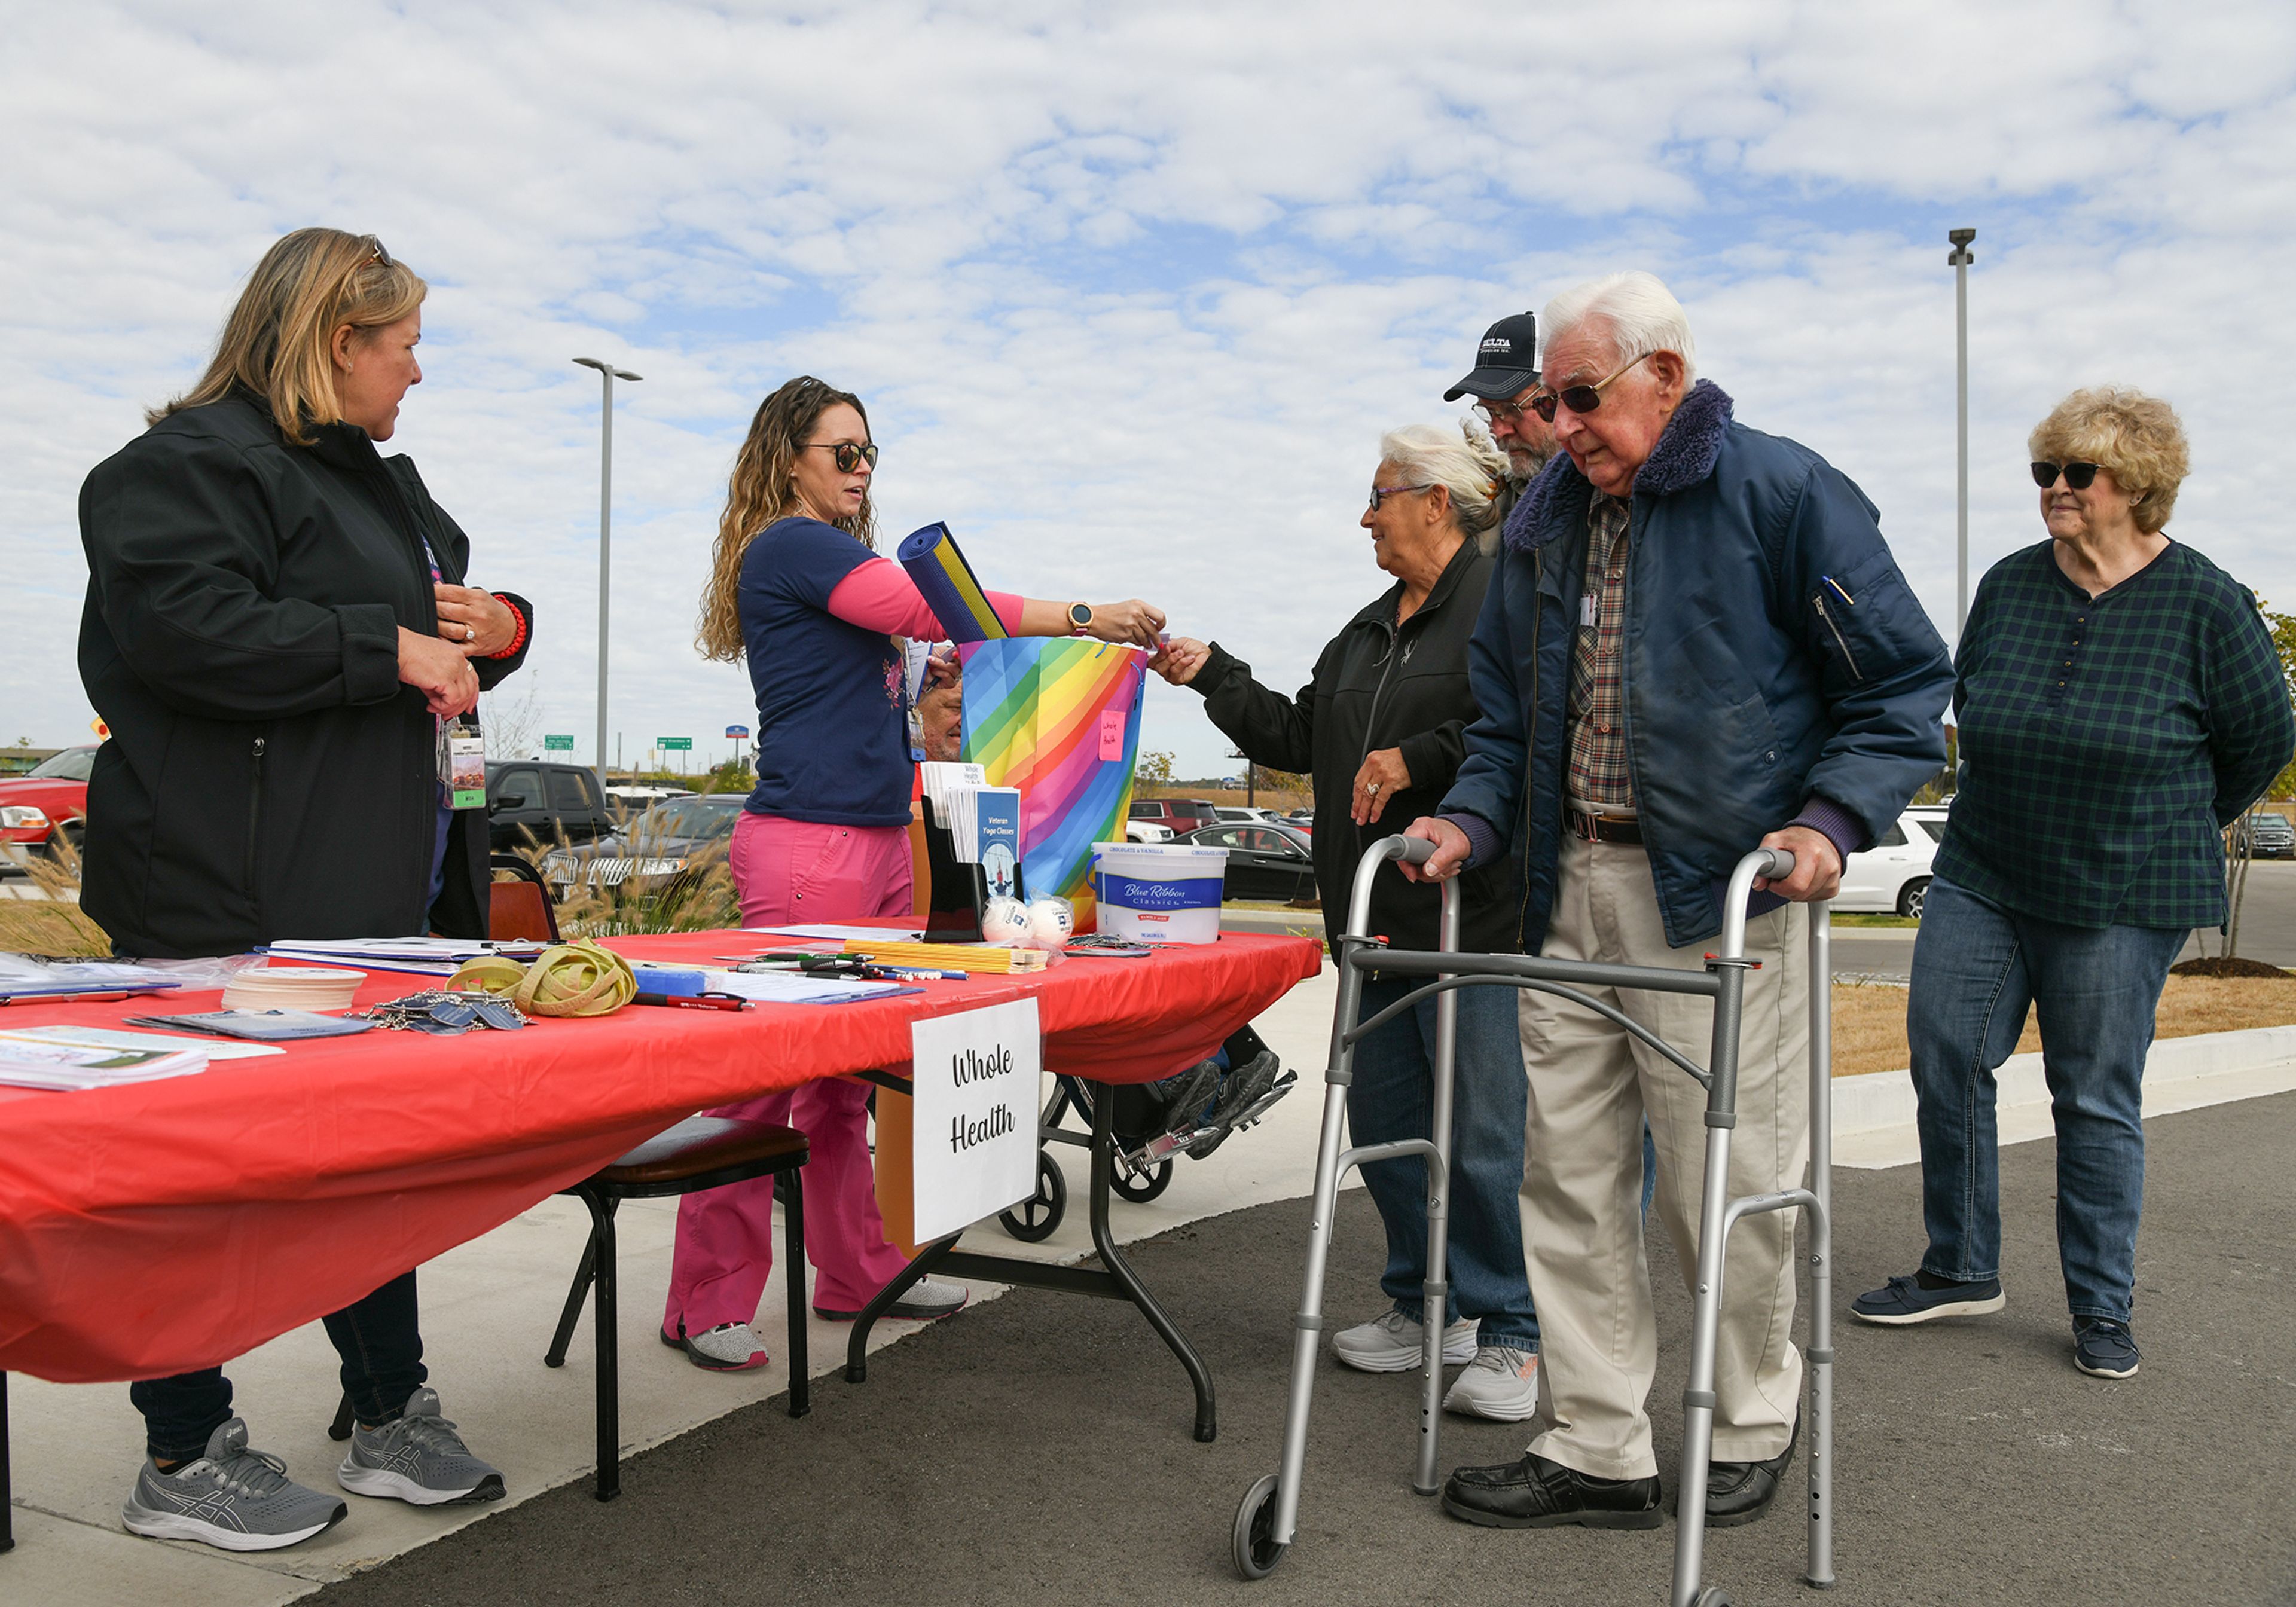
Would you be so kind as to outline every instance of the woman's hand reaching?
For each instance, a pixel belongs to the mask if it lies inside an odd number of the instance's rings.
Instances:
[[[1092,606],[1093,619],[1085,633],[1104,642],[1131,644],[1155,652],[1166,618],[1161,611],[1138,599]]]
[[[1172,639],[1151,660],[1150,666],[1168,683],[1175,685],[1187,685],[1208,660],[1210,649],[1203,642],[1184,637]]]

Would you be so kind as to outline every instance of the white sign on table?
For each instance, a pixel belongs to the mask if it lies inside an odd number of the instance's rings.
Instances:
[[[920,1244],[940,1239],[1032,1196],[1035,1192],[1041,1041],[1037,1000],[1032,998],[917,1021],[913,1024],[913,1126],[914,1242]]]

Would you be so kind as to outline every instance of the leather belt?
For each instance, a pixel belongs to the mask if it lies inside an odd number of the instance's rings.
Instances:
[[[1567,811],[1567,818],[1572,834],[1585,840],[1638,845],[1644,841],[1638,821],[1589,814],[1573,808]]]

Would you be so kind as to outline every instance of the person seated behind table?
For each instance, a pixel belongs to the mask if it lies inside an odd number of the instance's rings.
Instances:
[[[1315,868],[1324,906],[1335,933],[1365,849],[1435,805],[1456,775],[1477,707],[1468,684],[1468,647],[1491,570],[1496,490],[1507,463],[1479,425],[1413,426],[1383,436],[1362,524],[1375,563],[1397,581],[1344,626],[1322,652],[1310,681],[1291,698],[1259,685],[1246,665],[1218,646],[1176,638],[1159,672],[1203,694],[1210,720],[1252,761],[1312,774],[1316,797]],[[1444,1333],[1445,1359],[1471,1363],[1444,1400],[1449,1410],[1504,1421],[1522,1421],[1536,1410],[1540,1332],[1526,1274],[1517,1197],[1522,1174],[1527,1088],[1511,989],[1483,988],[1458,991],[1450,1275],[1456,1320]],[[1387,1231],[1386,1313],[1337,1335],[1333,1352],[1357,1370],[1401,1373],[1420,1365],[1427,1226],[1423,1164],[1415,1159],[1374,1162],[1362,1171]],[[1428,1136],[1436,1001],[1425,997],[1357,1045],[1347,1105],[1353,1143],[1365,1145]],[[1470,952],[1513,952],[1513,876],[1504,857],[1463,879],[1462,944]],[[1403,950],[1437,947],[1438,891],[1384,873],[1374,882],[1370,927]],[[1405,998],[1414,982],[1371,976],[1363,988],[1362,1020]]]
[[[758,704],[755,789],[735,829],[729,856],[746,927],[828,922],[912,914],[911,787],[903,638],[939,639],[943,627],[899,564],[875,555],[871,487],[878,454],[860,398],[804,375],[783,385],[761,402],[734,463],[696,643],[709,660],[747,662]],[[832,1077],[712,1112],[790,1124],[808,1134],[811,1158],[802,1172],[816,1314],[850,1321],[907,1263],[883,1234],[866,1136],[867,1084]],[[767,1350],[751,1326],[771,1267],[773,1180],[761,1178],[683,1197],[660,1338],[707,1370],[738,1370],[766,1365]],[[1156,650],[1163,614],[1138,600],[1095,606],[987,594],[1011,635],[1057,637],[1078,633]],[[924,1279],[885,1314],[914,1321],[951,1315],[968,1298],[963,1288]]]
[[[533,609],[521,598],[465,586],[469,538],[430,499],[410,459],[377,455],[420,372],[414,355],[427,286],[372,236],[309,227],[276,242],[250,275],[200,382],[148,416],[152,428],[89,474],[79,506],[90,574],[78,650],[83,685],[111,730],[90,777],[82,906],[123,956],[184,957],[239,954],[278,937],[486,936],[487,819],[447,808],[435,758],[440,718],[464,714],[524,660]],[[122,1512],[130,1532],[248,1551],[291,1546],[346,1517],[344,1502],[289,1480],[279,1460],[253,1450],[218,1366],[133,1383],[149,1452]],[[431,1505],[500,1498],[502,1474],[470,1452],[427,1384],[411,1269],[324,1320],[357,1423],[336,1480],[351,1492]],[[276,812],[257,833],[259,804]]]

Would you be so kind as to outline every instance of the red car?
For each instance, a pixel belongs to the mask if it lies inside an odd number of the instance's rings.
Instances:
[[[45,851],[53,856],[60,841],[78,851],[84,833],[88,782],[96,749],[95,745],[61,750],[25,775],[0,778],[0,843],[12,849]]]

